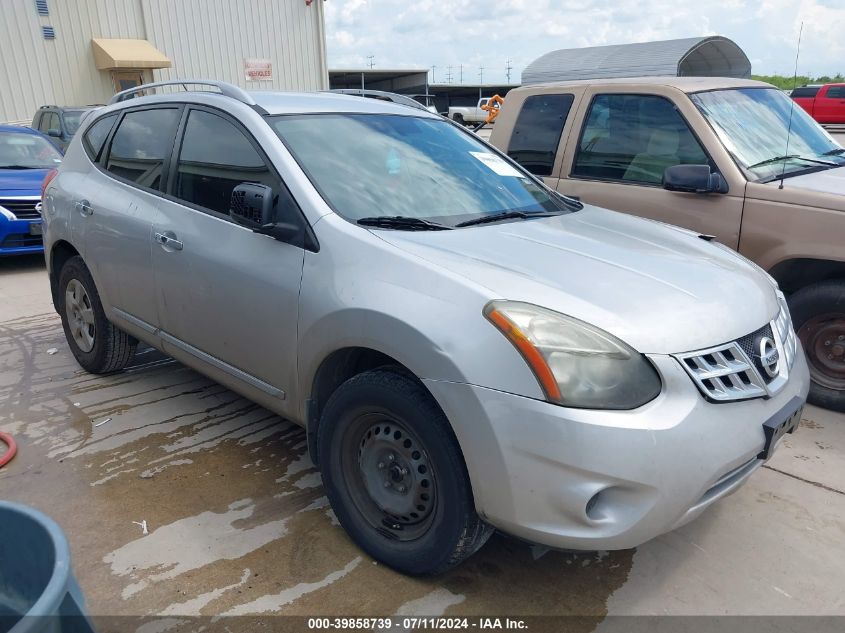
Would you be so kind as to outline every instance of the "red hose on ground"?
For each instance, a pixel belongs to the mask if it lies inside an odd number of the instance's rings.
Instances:
[[[12,436],[7,433],[0,432],[0,442],[5,443],[8,447],[7,451],[0,458],[0,469],[4,466],[15,456],[17,449],[16,443]]]

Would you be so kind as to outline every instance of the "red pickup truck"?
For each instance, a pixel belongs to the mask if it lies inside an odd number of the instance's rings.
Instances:
[[[845,83],[838,83],[812,86],[806,86],[794,89],[791,93],[791,98],[806,111],[818,122],[824,124],[845,124]]]

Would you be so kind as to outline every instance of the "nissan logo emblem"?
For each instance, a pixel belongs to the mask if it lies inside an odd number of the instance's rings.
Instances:
[[[774,341],[771,338],[763,336],[759,342],[759,352],[760,364],[762,368],[771,379],[778,375],[779,365],[779,354]]]
[[[43,206],[42,207],[42,202],[38,202],[34,207],[35,211],[41,214]]]

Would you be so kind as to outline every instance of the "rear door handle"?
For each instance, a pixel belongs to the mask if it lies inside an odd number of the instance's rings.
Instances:
[[[179,251],[183,250],[183,243],[179,241],[174,233],[170,231],[162,232],[154,232],[154,241],[168,249]]]
[[[87,217],[93,214],[93,209],[90,204],[89,200],[78,200],[73,204],[77,210],[82,216]]]

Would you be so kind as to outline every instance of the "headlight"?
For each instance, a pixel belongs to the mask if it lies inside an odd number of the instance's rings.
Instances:
[[[549,401],[569,407],[597,409],[632,409],[647,403],[658,395],[661,389],[661,381],[655,369],[644,356],[610,334],[581,321],[547,309],[527,303],[506,301],[492,301],[484,308],[484,314],[510,341],[524,358],[535,375]]]

